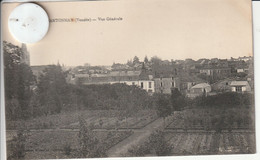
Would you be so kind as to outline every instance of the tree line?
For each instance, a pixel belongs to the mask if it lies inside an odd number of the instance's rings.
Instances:
[[[66,83],[66,72],[64,72],[59,64],[46,66],[41,75],[36,79],[32,72],[31,68],[27,64],[21,63],[23,54],[21,48],[10,43],[4,42],[5,74],[5,91],[6,115],[7,119],[15,120],[22,119],[26,119],[43,115],[57,114],[64,110],[98,109],[114,109],[122,111],[122,117],[126,117],[139,110],[153,107],[153,100],[145,91],[135,86],[130,86],[123,84],[115,84],[111,85],[107,84],[101,85],[91,85],[87,86],[79,85],[74,85]]]
[[[157,93],[151,96],[145,91],[134,85],[130,86],[125,84],[121,84],[85,85],[74,85],[66,83],[66,72],[64,72],[59,64],[46,66],[42,73],[38,79],[34,76],[31,69],[28,65],[21,63],[22,51],[20,47],[4,42],[5,74],[5,87],[6,117],[13,120],[20,119],[24,119],[32,117],[59,113],[63,110],[99,109],[112,110],[118,110],[122,111],[120,116],[127,117],[141,109],[156,109],[160,117],[166,117],[176,111],[180,111],[188,107],[207,107],[224,106],[228,107],[245,106],[251,106],[253,102],[253,94],[225,93],[212,96],[204,96],[196,98],[193,100],[187,98],[178,91],[178,89],[173,90],[171,95],[161,94]]]

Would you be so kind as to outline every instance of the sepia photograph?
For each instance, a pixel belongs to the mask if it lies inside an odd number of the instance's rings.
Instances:
[[[44,9],[48,15],[49,25],[48,32],[42,39],[35,43],[20,42],[14,36],[8,22],[21,20],[12,18],[11,14],[14,9],[24,3],[2,3],[1,9],[2,19],[2,49],[4,74],[5,124],[7,159],[64,159],[120,157],[145,157],[215,155],[256,154],[254,67],[251,0],[124,0],[116,1],[103,1],[43,2],[35,3]],[[25,22],[22,27],[27,27],[37,19],[37,14]]]

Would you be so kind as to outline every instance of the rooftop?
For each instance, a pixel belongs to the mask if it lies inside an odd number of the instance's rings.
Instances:
[[[246,81],[232,81],[230,85],[233,86],[244,86],[248,85],[248,82]]]
[[[197,88],[203,88],[210,87],[210,85],[206,83],[201,83],[199,84],[198,84],[192,87],[192,89]]]

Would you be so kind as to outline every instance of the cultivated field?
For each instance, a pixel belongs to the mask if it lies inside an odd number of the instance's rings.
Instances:
[[[9,121],[7,125],[7,144],[9,148],[13,140],[19,130],[23,130],[23,133],[26,138],[25,143],[25,159],[58,158],[76,158],[80,148],[79,133],[80,128],[79,121],[79,117],[85,120],[87,126],[92,126],[94,135],[98,140],[97,148],[100,145],[108,154],[108,151],[120,149],[123,144],[128,144],[134,140],[134,145],[141,145],[150,134],[163,126],[162,119],[158,121],[158,117],[155,110],[144,110],[140,111],[134,115],[127,117],[122,116],[119,111],[112,110],[108,111],[104,110],[86,110],[79,112],[72,112],[62,113],[55,115],[44,116],[24,121]],[[205,120],[197,118],[194,122],[186,121],[195,114],[205,114],[200,110],[186,110],[177,112],[166,118],[165,124],[166,128],[163,131],[163,136],[170,146],[171,150],[169,155],[193,155],[218,154],[255,153],[255,137],[254,130],[248,126],[246,121],[241,121],[241,124],[232,123],[231,129],[222,128],[221,132],[216,132],[215,128],[209,127],[205,129]],[[66,154],[66,147],[69,147],[70,155]],[[207,120],[211,127],[214,120]],[[130,147],[130,145],[122,152],[127,153]],[[157,156],[152,151],[148,156]],[[134,156],[129,154],[124,154],[122,156]]]
[[[157,118],[156,112],[153,110],[143,110],[134,115],[128,117],[124,117],[120,116],[119,112],[111,110],[110,111],[100,110],[86,110],[79,113],[75,112],[71,112],[63,113],[56,115],[44,116],[37,118],[24,121],[9,121],[7,125],[7,147],[10,147],[14,137],[16,136],[19,130],[23,130],[23,133],[26,138],[25,143],[25,159],[57,158],[62,158],[77,157],[77,152],[79,149],[79,117],[85,120],[88,126],[92,126],[94,129],[93,131],[95,136],[98,140],[98,146],[102,146],[103,150],[107,150],[123,140],[133,134],[132,129],[138,129],[142,128],[156,120]],[[71,151],[69,156],[65,154],[65,147],[69,147]]]
[[[78,157],[77,155],[79,148],[80,144],[79,146],[78,132],[72,131],[54,131],[40,132],[36,131],[38,132],[31,132],[27,133],[27,139],[25,145],[26,155],[25,159],[35,159],[56,158],[63,158]],[[103,147],[106,151],[107,150],[132,134],[134,132],[128,131],[110,131],[108,132],[95,132],[95,136],[100,141],[99,145]],[[65,152],[65,146],[69,146],[71,149],[70,155],[66,155]],[[46,157],[47,154],[50,157]]]
[[[241,132],[227,133],[229,132],[217,134],[216,133],[196,132],[178,132],[166,132],[165,137],[167,140],[171,145],[172,149],[171,151],[172,155],[192,155],[215,154],[222,154],[249,153],[253,153],[255,152],[254,148],[255,145],[254,140],[255,142],[255,137],[254,133]]]
[[[82,110],[84,111],[72,112],[66,112],[54,115],[43,116],[28,120],[24,121],[7,121],[7,130],[17,130],[22,129],[27,130],[50,129],[79,129],[79,118],[83,118],[89,125],[93,125],[94,128],[105,129],[125,128],[129,128],[136,129],[141,128],[148,124],[153,120],[157,119],[156,110],[143,110],[139,111],[135,114],[127,117],[120,115],[120,111],[112,110]]]

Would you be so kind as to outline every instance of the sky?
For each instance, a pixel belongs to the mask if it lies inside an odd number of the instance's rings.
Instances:
[[[72,22],[51,22],[49,28],[47,35],[39,42],[32,44],[26,44],[30,53],[31,65],[41,65],[61,63],[70,66],[82,65],[86,63],[93,65],[110,65],[113,63],[123,63],[137,55],[142,61],[145,56],[149,58],[153,56],[157,56],[163,59],[173,60],[190,58],[194,59],[207,58],[226,58],[244,56],[252,56],[252,33],[251,0],[163,0],[122,0],[118,1],[102,1],[68,2],[43,2],[37,3],[46,10],[50,19],[65,18],[79,18],[83,19],[88,18],[94,19],[110,17],[120,17],[123,19],[118,21]],[[8,28],[8,17],[13,9],[20,4],[17,3],[4,3],[2,7],[3,29],[2,28],[3,39],[17,45],[22,45],[10,35]]]

